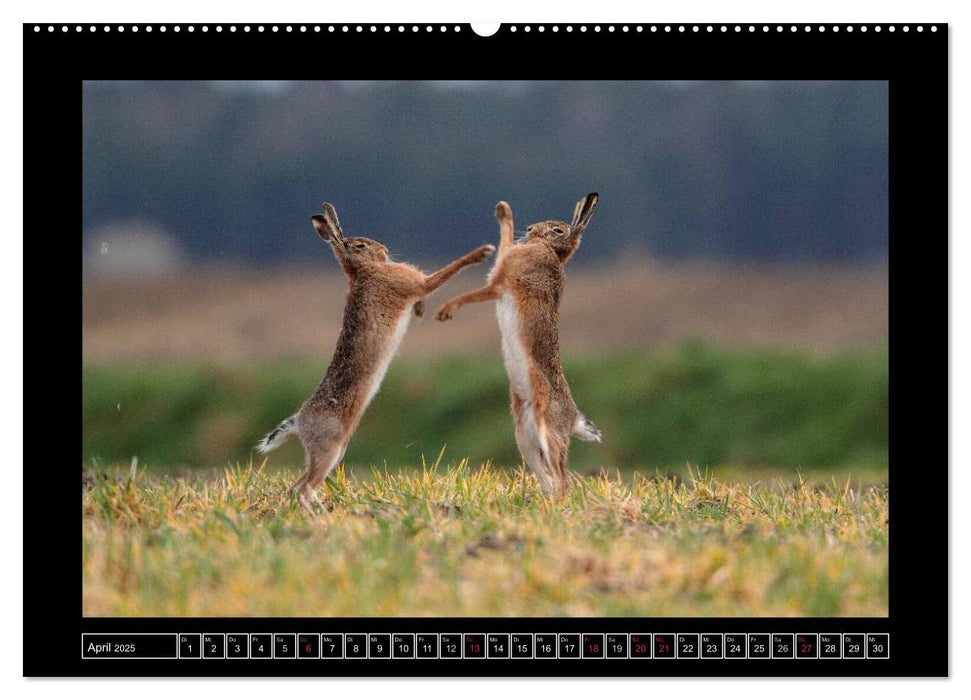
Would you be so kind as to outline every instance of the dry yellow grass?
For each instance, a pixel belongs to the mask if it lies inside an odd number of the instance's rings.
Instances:
[[[218,478],[97,477],[82,494],[83,540],[83,609],[86,616],[882,616],[888,615],[888,488],[858,486],[846,482],[726,485],[708,475],[690,474],[688,478],[577,478],[568,500],[555,504],[539,494],[534,478],[520,470],[469,469],[464,463],[449,469],[434,466],[357,481],[338,469],[320,492],[326,509],[310,517],[282,494],[296,473],[266,474],[251,467],[230,469]]]

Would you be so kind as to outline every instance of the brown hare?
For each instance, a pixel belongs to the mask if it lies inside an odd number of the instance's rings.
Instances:
[[[511,209],[503,200],[496,205],[495,215],[500,227],[499,250],[486,286],[451,299],[438,310],[437,319],[446,321],[465,304],[497,299],[497,316],[502,338],[502,350],[509,380],[516,441],[523,458],[538,478],[544,493],[556,497],[565,496],[569,490],[566,466],[571,434],[585,441],[601,441],[603,435],[576,407],[561,365],[558,336],[558,310],[563,290],[565,264],[577,249],[599,199],[597,193],[590,193],[576,204],[572,222],[546,221],[528,226],[525,241],[513,244],[514,225]]]
[[[256,449],[263,453],[270,452],[294,434],[303,442],[306,456],[306,471],[289,491],[296,494],[301,505],[309,510],[318,485],[343,458],[349,441],[369,403],[375,395],[410,322],[411,313],[421,316],[424,310],[424,299],[465,266],[484,261],[496,249],[491,245],[481,246],[430,275],[426,275],[412,265],[388,261],[388,248],[377,241],[362,237],[344,238],[334,206],[324,203],[324,215],[312,216],[312,224],[319,235],[329,243],[350,284],[340,334],[334,355],[322,381],[297,413],[285,420],[261,440]]]

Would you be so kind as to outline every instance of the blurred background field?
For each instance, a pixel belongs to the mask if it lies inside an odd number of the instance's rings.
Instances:
[[[843,475],[863,470],[868,478],[878,478],[886,468],[888,427],[887,356],[884,350],[846,351],[820,358],[794,350],[725,350],[697,342],[636,354],[617,350],[595,356],[573,356],[564,366],[575,397],[606,434],[603,444],[573,443],[571,468],[593,474],[606,470],[682,471],[685,464],[744,468],[733,476],[756,478],[767,468],[809,472],[829,469]],[[84,452],[87,464],[114,464],[138,456],[141,466],[168,471],[242,463],[254,457],[254,441],[295,410],[319,380],[327,359],[254,364],[183,361],[154,366],[88,366],[84,372]],[[490,461],[508,467],[519,463],[508,406],[508,383],[499,357],[448,356],[401,360],[392,367],[345,457],[351,466],[407,467],[434,460],[444,447],[445,462],[467,458],[474,464]],[[302,450],[294,440],[269,459],[275,465],[301,464]]]
[[[89,82],[84,85],[83,463],[90,470],[128,464],[135,456],[150,472],[180,474],[250,462],[256,440],[299,407],[325,373],[339,330],[347,284],[307,221],[325,199],[335,203],[347,234],[377,237],[398,257],[427,269],[498,236],[491,209],[500,198],[511,202],[519,231],[536,219],[568,218],[577,197],[599,190],[602,202],[568,270],[560,333],[566,373],[579,406],[606,433],[603,445],[573,444],[570,467],[581,473],[683,471],[686,464],[711,467],[722,480],[752,481],[799,472],[885,482],[888,456],[887,92],[883,82],[684,83],[299,83],[275,82]],[[518,466],[494,309],[486,304],[467,308],[446,325],[428,316],[414,324],[347,453],[348,472],[366,476],[372,467],[409,468],[438,458]],[[481,284],[491,262],[465,271],[428,301],[430,312],[452,295]],[[270,456],[270,468],[299,468],[303,453],[296,441]]]

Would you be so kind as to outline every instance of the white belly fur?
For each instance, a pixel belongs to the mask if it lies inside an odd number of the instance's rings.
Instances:
[[[541,428],[535,412],[533,392],[529,377],[529,362],[521,333],[516,305],[511,295],[503,294],[497,302],[496,308],[498,322],[501,332],[504,361],[509,379],[514,391],[524,403],[520,427],[524,443],[519,447],[528,465],[544,484],[544,490],[547,490],[547,481],[551,479],[552,469],[549,461],[550,457],[544,428]]]
[[[390,340],[380,361],[372,377],[371,382],[362,410],[367,408],[369,404],[379,389],[392,360],[397,351],[410,323],[411,315],[411,307],[408,307],[399,318],[396,324]]]
[[[524,345],[521,338],[518,315],[514,299],[508,294],[503,294],[497,302],[496,307],[497,317],[501,332],[504,361],[510,381],[515,391],[523,400],[531,405],[533,400],[532,389],[529,380],[529,366]]]

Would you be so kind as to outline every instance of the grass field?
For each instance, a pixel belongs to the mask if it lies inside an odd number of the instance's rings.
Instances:
[[[197,270],[164,279],[85,276],[83,295],[83,611],[90,616],[886,616],[888,611],[888,464],[889,402],[886,269],[770,269],[634,262],[601,269],[571,268],[560,321],[565,371],[578,406],[605,432],[603,444],[572,443],[574,490],[563,503],[551,503],[519,465],[493,306],[478,304],[447,325],[427,317],[415,324],[349,446],[346,463],[319,490],[327,509],[311,517],[283,495],[302,469],[303,451],[294,440],[254,467],[254,443],[307,399],[326,369],[339,329],[347,283],[328,259],[310,271]],[[486,268],[459,276],[428,308],[481,283]]]
[[[270,473],[248,465],[186,479],[121,473],[91,477],[83,492],[83,612],[88,616],[882,616],[888,615],[888,488],[832,479],[815,484],[802,479],[750,484],[721,483],[711,475],[685,470],[682,477],[577,477],[568,500],[555,504],[541,495],[534,478],[523,471],[439,464],[357,479],[338,469],[320,491],[326,510],[308,516],[283,494],[297,472]]]

